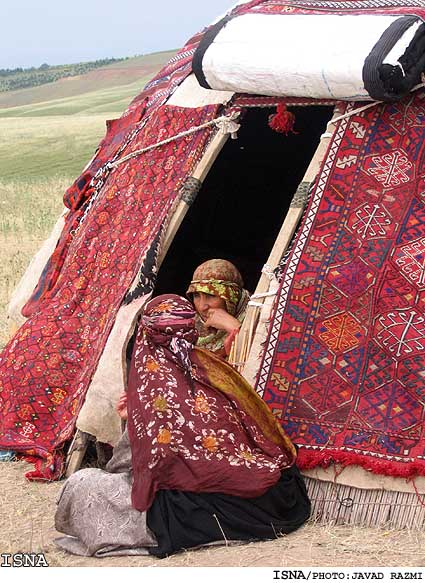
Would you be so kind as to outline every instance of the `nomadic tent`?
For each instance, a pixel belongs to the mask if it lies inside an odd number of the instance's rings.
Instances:
[[[127,347],[143,305],[153,293],[184,292],[194,267],[207,258],[224,257],[237,264],[253,294],[233,361],[263,397],[296,444],[317,520],[362,524],[423,525],[425,518],[424,352],[425,342],[425,95],[421,76],[425,66],[425,2],[421,0],[257,0],[239,3],[223,18],[192,38],[135,99],[120,119],[111,121],[93,159],[64,196],[66,209],[50,238],[33,261],[11,301],[11,317],[21,325],[0,357],[0,447],[26,453],[37,461],[29,479],[54,479],[61,475],[64,451],[75,431],[114,445],[122,432],[114,405],[125,385]]]

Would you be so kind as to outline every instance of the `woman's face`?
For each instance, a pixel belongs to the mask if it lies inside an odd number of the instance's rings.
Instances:
[[[193,295],[193,301],[196,312],[200,315],[203,320],[206,320],[208,317],[208,313],[210,309],[215,309],[219,308],[226,310],[226,305],[225,300],[217,296],[212,295],[201,292],[194,292]]]

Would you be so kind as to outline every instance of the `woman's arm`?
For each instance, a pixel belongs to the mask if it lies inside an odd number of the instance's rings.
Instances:
[[[227,332],[224,342],[224,348],[225,354],[227,357],[230,353],[232,345],[239,331],[241,325],[239,321],[225,310],[221,308],[211,308],[208,314],[208,317],[205,323],[206,326],[215,328],[219,330],[223,330]]]
[[[223,330],[229,333],[233,332],[235,329],[239,330],[240,326],[240,322],[234,317],[228,313],[225,309],[221,308],[211,308],[208,313],[208,319],[204,322],[205,326],[215,328],[219,330]]]
[[[127,396],[126,392],[123,392],[120,397],[118,401],[116,406],[116,410],[121,419],[125,421],[128,417],[127,408]]]

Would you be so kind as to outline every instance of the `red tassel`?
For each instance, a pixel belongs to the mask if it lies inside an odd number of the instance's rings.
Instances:
[[[277,132],[282,133],[286,135],[289,133],[298,134],[294,130],[295,119],[295,115],[291,112],[287,111],[285,103],[279,103],[276,110],[276,114],[269,116],[268,124],[270,128]]]

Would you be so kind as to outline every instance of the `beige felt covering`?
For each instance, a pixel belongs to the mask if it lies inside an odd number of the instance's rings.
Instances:
[[[129,304],[120,308],[91,383],[87,392],[86,398],[77,420],[77,428],[96,437],[98,441],[115,445],[120,439],[122,432],[121,420],[115,409],[116,404],[120,396],[126,389],[126,348],[128,340],[134,330],[138,316],[146,301],[150,298],[150,294],[140,297]]]
[[[169,105],[193,108],[202,107],[213,104],[226,104],[234,94],[233,92],[225,91],[218,91],[205,89],[200,86],[194,74],[191,74],[186,78],[169,99],[167,103]]]
[[[375,474],[358,466],[348,466],[344,468],[338,465],[333,465],[328,468],[315,468],[301,472],[306,476],[316,479],[357,488],[370,490],[375,489],[379,490],[415,493],[415,487],[417,492],[425,494],[425,477],[417,477],[412,480]]]

